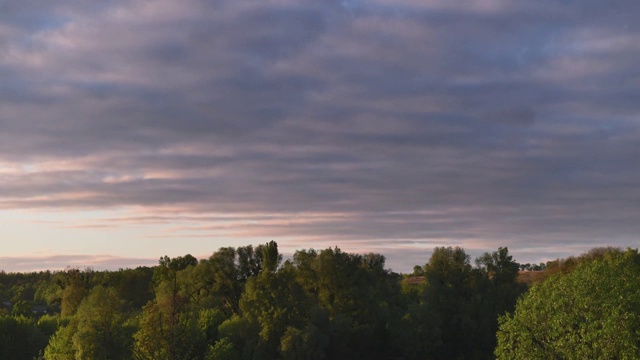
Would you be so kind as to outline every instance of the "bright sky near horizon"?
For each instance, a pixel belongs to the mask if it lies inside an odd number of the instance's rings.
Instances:
[[[640,2],[635,0],[483,0],[469,1],[429,0],[312,1],[308,0],[107,0],[9,0],[0,2],[0,271],[24,271],[91,266],[97,269],[156,265],[158,257],[191,254],[202,259],[220,247],[277,241],[282,252],[290,254],[297,249],[337,246],[348,252],[378,252],[387,256],[387,266],[402,272],[427,261],[434,246],[461,246],[474,256],[507,245],[518,262],[538,262],[580,253],[596,246],[638,247],[640,221]]]

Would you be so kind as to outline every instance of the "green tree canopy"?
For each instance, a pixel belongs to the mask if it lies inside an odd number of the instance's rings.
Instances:
[[[51,339],[45,353],[46,360],[69,359],[83,360],[88,359],[94,360],[131,359],[131,352],[133,328],[127,325],[128,314],[125,310],[125,303],[119,298],[115,289],[98,286],[92,289],[88,297],[83,300],[79,306],[75,315],[67,326],[61,327]]]
[[[583,262],[571,273],[554,275],[541,284],[533,287],[517,304],[514,314],[501,317],[498,335],[498,345],[495,352],[498,359],[635,359],[640,358],[640,265],[640,257],[637,250],[628,250],[624,253],[611,252],[601,259]]]

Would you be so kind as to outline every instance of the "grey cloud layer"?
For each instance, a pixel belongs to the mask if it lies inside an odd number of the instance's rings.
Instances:
[[[10,2],[0,10],[7,21],[0,28],[0,165],[14,170],[0,170],[0,207],[9,208],[141,206],[148,209],[174,208],[193,213],[275,213],[279,214],[344,213],[347,219],[252,229],[263,236],[294,236],[331,241],[410,239],[427,244],[444,239],[521,247],[540,247],[540,255],[551,245],[633,244],[640,225],[640,134],[638,129],[640,73],[636,61],[640,56],[640,5],[633,1],[489,1],[452,3],[441,1],[312,2],[308,1],[188,1],[110,1],[93,8],[84,2]]]

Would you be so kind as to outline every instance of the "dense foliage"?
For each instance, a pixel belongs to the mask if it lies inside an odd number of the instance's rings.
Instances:
[[[550,270],[558,273],[519,302],[515,314],[502,317],[499,346],[496,351],[499,316],[514,312],[517,298],[527,290],[527,285],[518,281],[521,266],[514,261],[505,247],[481,256],[473,263],[462,248],[443,247],[435,249],[427,264],[414,267],[414,274],[400,275],[385,269],[385,258],[378,254],[350,254],[336,248],[299,250],[284,263],[275,241],[255,247],[221,248],[206,259],[198,260],[190,255],[174,258],[162,257],[157,266],[108,272],[72,269],[53,273],[10,274],[0,273],[0,296],[4,306],[0,319],[0,358],[33,360],[128,359],[137,360],[232,359],[493,359],[495,353],[504,358],[522,358],[523,351],[507,341],[519,343],[528,335],[520,329],[529,313],[538,311],[545,297],[561,302],[545,290],[571,271]],[[603,258],[610,251],[605,251],[589,258]],[[588,289],[584,289],[576,292],[576,296],[584,295]],[[527,300],[541,293],[539,300]],[[629,313],[607,314],[625,317]]]
[[[626,252],[610,251],[598,259],[583,262],[577,265],[573,271],[565,275],[560,274],[553,276],[540,285],[534,287],[519,301],[514,314],[501,317],[496,355],[500,359],[640,359],[640,257],[635,249]]]

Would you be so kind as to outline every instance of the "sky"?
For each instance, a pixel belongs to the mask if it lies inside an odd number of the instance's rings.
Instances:
[[[297,249],[337,247],[349,252],[385,254],[388,268],[404,272],[427,262],[434,246],[462,246],[472,257],[507,246],[517,262],[541,262],[580,253],[597,246],[639,247],[640,221],[640,2],[635,0],[367,0],[220,0],[7,0],[0,4],[0,270],[25,271],[90,266],[98,270],[154,265],[160,257],[190,254],[203,259],[219,248],[277,241],[281,252],[289,256]]]

